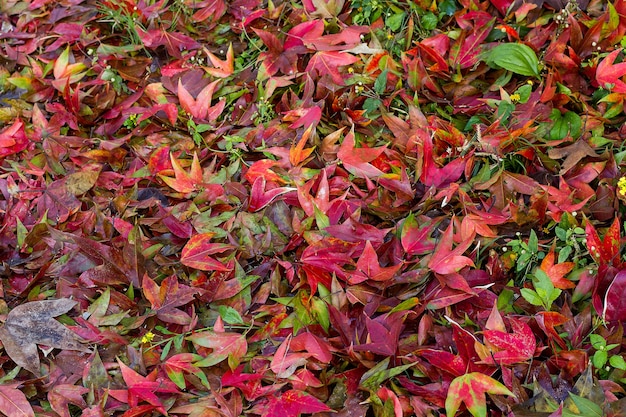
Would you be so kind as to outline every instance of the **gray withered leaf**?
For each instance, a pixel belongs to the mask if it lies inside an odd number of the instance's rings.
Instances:
[[[71,299],[62,299],[28,302],[17,307],[10,312],[4,325],[0,329],[0,338],[9,357],[18,365],[38,376],[40,375],[40,362],[36,344],[62,349],[90,352],[88,348],[82,344],[78,336],[53,318],[69,311],[75,306],[76,302]]]

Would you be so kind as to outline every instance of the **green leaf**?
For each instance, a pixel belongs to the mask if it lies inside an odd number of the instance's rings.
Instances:
[[[375,81],[374,86],[374,90],[377,94],[382,95],[385,91],[387,84],[387,80],[388,70],[386,69],[381,72],[381,73],[377,78]]]
[[[528,244],[529,248],[533,253],[537,253],[538,251],[538,238],[534,230],[531,230],[530,233]]]
[[[531,304],[537,306],[542,306],[543,304],[543,299],[534,291],[530,289],[524,288],[523,287],[520,291],[523,298]]]
[[[539,64],[537,56],[533,49],[526,45],[517,43],[505,43],[497,46],[488,53],[486,60],[487,65],[493,68],[502,68],[520,75],[531,76],[539,76]]]
[[[220,305],[218,309],[219,314],[223,321],[228,324],[243,324],[243,320],[241,316],[238,311],[231,307],[230,306]]]
[[[592,362],[594,367],[598,369],[600,369],[604,367],[607,361],[607,352],[603,350],[598,350],[600,351],[596,351],[592,357]]]
[[[597,334],[590,334],[589,336],[592,346],[596,349],[602,349],[606,347],[606,340],[601,336]]]
[[[386,19],[386,25],[391,31],[396,32],[400,29],[404,20],[405,14],[405,12],[400,12],[402,13],[397,13],[393,14]]]
[[[577,414],[582,416],[589,417],[601,417],[604,415],[601,407],[590,400],[577,395],[570,392],[569,394],[575,405],[578,410]],[[565,413],[562,414],[565,415]]]
[[[555,109],[552,112],[550,117],[554,122],[552,127],[548,136],[550,140],[561,140],[569,135],[573,138],[577,138],[580,136],[582,125],[582,121],[579,115],[571,111],[568,111],[561,115],[559,111]]]
[[[613,355],[609,360],[610,365],[615,368],[618,369],[622,370],[626,370],[626,362],[622,356],[618,355]]]
[[[526,84],[517,89],[516,94],[519,94],[520,98],[518,102],[522,104],[526,103],[529,99],[532,92],[532,88],[531,85]]]
[[[411,363],[389,369],[387,369],[390,360],[389,356],[368,371],[361,377],[360,386],[370,391],[376,391],[384,381],[397,375],[403,372],[415,364]]]

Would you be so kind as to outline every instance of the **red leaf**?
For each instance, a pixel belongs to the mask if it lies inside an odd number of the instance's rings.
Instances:
[[[620,256],[620,226],[619,219],[616,217],[614,221],[607,231],[603,239],[601,241],[595,228],[590,221],[587,221],[586,228],[586,240],[590,255],[594,258],[595,261],[602,265],[612,265],[616,267],[621,267],[622,263]]]
[[[196,363],[195,366],[200,367],[205,367],[214,365],[223,361],[231,356],[235,365],[238,365],[240,359],[247,353],[248,345],[245,336],[238,333],[228,332],[223,332],[206,331],[193,334],[186,338],[196,345],[212,349],[211,353],[201,361]],[[229,358],[229,365],[231,363]]]
[[[200,44],[190,37],[179,32],[171,31],[162,28],[158,29],[153,29],[145,31],[138,26],[135,29],[139,37],[146,47],[151,48],[156,48],[164,45],[170,55],[180,59],[182,58],[181,50],[197,50],[200,46]]]
[[[607,290],[603,300],[603,308],[601,314],[604,320],[608,322],[626,321],[626,297],[623,296],[626,292],[626,270],[622,270],[617,273],[613,279]]]
[[[218,253],[222,253],[234,248],[232,245],[221,243],[211,243],[210,241],[215,233],[203,233],[194,236],[190,239],[182,250],[181,257],[181,264],[204,271],[228,271],[232,269],[221,262],[209,256]]]
[[[432,252],[436,246],[435,240],[431,236],[440,221],[439,219],[432,219],[425,217],[420,217],[419,220],[411,213],[403,222],[401,232],[401,243],[405,252],[410,255],[423,255]]]
[[[24,128],[24,124],[21,119],[16,119],[12,125],[0,132],[0,158],[9,155],[14,154],[23,150],[28,146],[28,140]]]
[[[179,79],[177,92],[181,107],[195,119],[199,121],[203,121],[214,122],[221,114],[226,104],[226,100],[219,100],[217,104],[211,106],[212,97],[214,92],[217,87],[219,80],[214,81],[210,83],[203,88],[195,100],[184,86],[181,79]]]
[[[292,337],[290,334],[281,344],[275,353],[270,365],[270,369],[275,373],[278,378],[288,378],[293,375],[297,368],[306,364],[308,359],[311,355],[308,353],[289,353]]]
[[[251,188],[250,193],[249,209],[254,212],[260,210],[268,205],[279,196],[297,190],[296,188],[290,187],[278,187],[266,190],[266,179],[261,176],[256,178]]]
[[[186,305],[194,300],[198,290],[182,284],[178,284],[178,279],[174,274],[163,280],[161,286],[157,285],[148,275],[144,275],[142,283],[142,290],[146,298],[150,303],[153,310],[157,312],[157,317],[166,322],[184,325],[191,323],[191,317],[175,307]]]
[[[466,266],[474,266],[473,261],[469,258],[462,255],[473,242],[473,237],[463,242],[454,249],[452,249],[453,245],[453,223],[452,221],[442,236],[442,237],[436,249],[428,263],[428,267],[433,271],[441,275],[456,273]]]
[[[16,388],[21,385],[18,383],[13,383],[11,384],[6,384],[0,385],[0,412],[7,416],[22,417],[35,417],[35,414],[28,400],[23,392]]]
[[[491,358],[486,358],[485,362],[491,362],[498,365],[508,365],[526,361],[534,357],[536,346],[536,339],[530,327],[525,322],[512,318],[508,318],[512,328],[512,334],[498,330],[484,330],[484,337],[488,347],[492,347],[492,353]]]
[[[380,267],[378,256],[370,241],[366,241],[364,249],[358,259],[355,273],[350,273],[349,282],[351,284],[356,284],[370,279],[374,281],[379,281],[381,282],[391,280],[402,267],[402,263],[388,267]]]
[[[164,414],[167,414],[160,399],[157,395],[159,393],[179,393],[175,384],[168,380],[157,378],[157,373],[153,372],[145,377],[139,374],[118,359],[118,362],[122,376],[128,388],[127,390],[109,390],[109,394],[118,400],[128,404],[132,408],[137,406],[140,401],[145,401],[154,406],[156,406],[158,411]]]
[[[321,51],[316,53],[311,58],[306,68],[306,72],[312,74],[316,74],[320,77],[326,75],[330,76],[334,83],[341,86],[345,84],[343,76],[339,71],[339,67],[353,64],[359,60],[357,57],[345,52],[328,51]]]
[[[290,416],[298,416],[304,413],[308,414],[332,411],[329,407],[319,400],[306,392],[295,390],[290,390],[277,397],[271,397],[267,406],[262,415],[263,417]]]
[[[537,313],[535,317],[536,322],[542,329],[550,339],[556,341],[559,346],[563,349],[566,349],[566,344],[557,331],[556,332],[555,326],[563,325],[570,320],[567,317],[557,312],[548,312],[545,311]]]
[[[626,61],[615,65],[614,62],[617,57],[622,51],[621,49],[617,49],[604,58],[597,66],[596,75],[596,80],[600,87],[607,88],[607,84],[613,86],[608,89],[615,93],[626,93],[626,83],[620,79],[626,75]]]
[[[337,154],[338,159],[342,162],[345,168],[352,174],[360,178],[373,178],[378,177],[384,173],[376,168],[370,163],[380,156],[384,151],[386,147],[368,148],[355,148],[354,129],[354,128],[347,134],[342,143]]]
[[[55,386],[48,394],[48,400],[52,409],[62,417],[71,417],[68,407],[70,403],[83,409],[88,406],[82,396],[83,395],[89,392],[89,389],[83,387],[67,384],[61,384]]]
[[[460,37],[451,49],[450,56],[451,66],[454,68],[459,67],[462,69],[470,68],[478,62],[479,55],[482,49],[481,45],[490,33],[495,20],[489,13],[480,11],[473,11],[457,18],[459,25],[467,31],[462,32]],[[469,22],[473,22],[474,26]]]

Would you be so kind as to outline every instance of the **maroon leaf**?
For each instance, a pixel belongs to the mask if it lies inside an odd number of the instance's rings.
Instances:
[[[316,413],[332,411],[329,407],[319,400],[306,392],[295,390],[290,390],[280,395],[271,397],[267,406],[262,415],[264,417],[281,416],[298,416],[304,413]]]

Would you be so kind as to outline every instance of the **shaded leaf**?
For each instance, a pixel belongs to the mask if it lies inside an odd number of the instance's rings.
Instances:
[[[36,344],[63,349],[76,350],[86,352],[91,351],[81,343],[75,334],[53,318],[69,311],[76,305],[75,301],[68,299],[51,300],[30,302],[18,306],[10,312],[4,325],[0,330],[0,338],[8,355],[15,363],[36,375],[40,375],[40,362]]]

